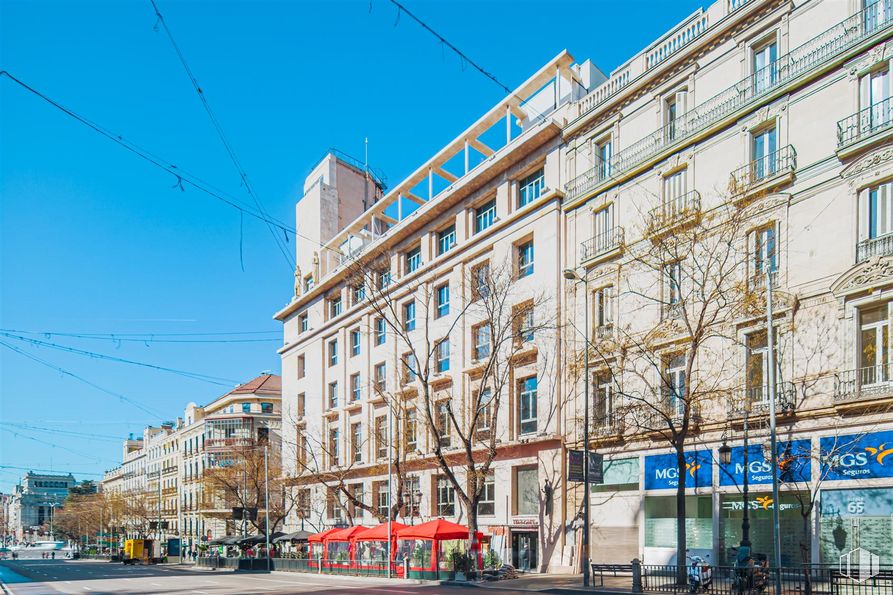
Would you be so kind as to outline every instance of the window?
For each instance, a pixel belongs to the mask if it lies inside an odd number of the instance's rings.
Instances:
[[[417,449],[417,412],[415,408],[410,408],[406,410],[405,417],[405,440],[406,452],[411,453]]]
[[[306,404],[306,393],[299,393],[297,397],[297,403],[296,407],[297,411],[296,413],[298,417],[303,417],[306,413],[305,414],[306,408],[305,410]]]
[[[484,480],[484,485],[478,505],[478,515],[490,516],[495,514],[495,477],[493,472],[491,471]]]
[[[416,326],[416,305],[414,300],[403,305],[404,326],[404,330],[409,331],[415,330]]]
[[[872,385],[890,380],[890,352],[889,345],[890,329],[888,307],[886,303],[882,306],[863,310],[859,312],[860,324],[859,350],[860,366],[859,381],[861,385]]]
[[[385,459],[388,455],[388,439],[387,416],[380,416],[375,418],[375,431],[376,449],[377,459]]]
[[[358,372],[350,376],[350,382],[351,402],[357,402],[361,400],[362,393],[361,384],[361,376]]]
[[[754,92],[758,94],[773,87],[776,83],[778,74],[777,67],[777,44],[773,41],[754,48],[753,55]]]
[[[354,500],[350,502],[351,513],[354,518],[362,518],[364,515],[364,510],[352,502],[354,501],[359,502],[363,502],[364,498],[364,491],[362,482],[349,486],[349,492]]]
[[[539,506],[540,490],[538,476],[538,471],[536,467],[515,468],[515,507],[517,515],[537,515],[539,512]]]
[[[309,319],[307,313],[302,313],[304,314],[299,315],[299,332],[302,333],[309,331]]]
[[[331,487],[327,488],[326,503],[327,516],[332,519],[340,520],[342,516],[342,505],[339,498],[337,490],[334,488]]]
[[[416,247],[408,252],[406,255],[406,272],[411,273],[415,271],[420,267],[422,263],[421,258],[421,247]]]
[[[331,409],[339,407],[338,382],[334,381],[329,383],[328,387],[329,403],[329,408]]]
[[[603,253],[615,248],[616,241],[614,236],[613,207],[612,203],[593,213],[594,231],[592,243],[594,244],[588,249],[587,256],[592,256]]]
[[[766,272],[773,273],[777,270],[777,245],[774,225],[770,225],[752,232],[752,264],[753,284],[756,286],[765,286],[763,277]]]
[[[495,199],[487,202],[475,209],[474,216],[474,231],[476,234],[481,232],[492,226],[495,221],[496,213],[496,204]]]
[[[595,291],[594,299],[596,331],[597,336],[603,335],[609,332],[613,326],[613,286],[606,286]]]
[[[544,186],[544,171],[542,168],[522,179],[519,183],[519,208],[523,207],[537,199],[541,196]]]
[[[377,515],[387,520],[389,515],[390,499],[390,495],[388,491],[388,483],[383,481],[381,482],[376,482],[376,493]]]
[[[333,366],[338,364],[338,339],[334,339],[329,342],[328,346],[329,366]]]
[[[493,396],[492,391],[488,386],[476,394],[479,412],[478,417],[476,431],[482,433],[488,433],[492,426],[492,414],[493,416],[492,406]]]
[[[435,348],[436,352],[435,356],[436,358],[436,369],[438,373],[443,373],[449,371],[450,367],[450,347],[449,338],[445,338],[438,343]]]
[[[341,314],[342,310],[342,300],[340,296],[333,298],[329,301],[329,313],[331,319]]]
[[[519,343],[532,342],[535,338],[535,311],[532,303],[527,303],[516,307],[515,306],[513,315],[516,322],[516,338]]]
[[[522,244],[517,247],[518,268],[518,278],[524,278],[534,273],[534,246],[532,240]]]
[[[491,325],[488,323],[482,323],[472,328],[474,360],[482,360],[490,356],[491,348]]]
[[[594,417],[594,423],[597,427],[608,428],[612,426],[613,422],[614,394],[613,378],[610,371],[595,374],[595,401],[593,409]]]
[[[777,137],[776,128],[773,126],[754,133],[752,137],[752,164],[751,169],[752,181],[757,181],[776,173],[777,169]]]
[[[417,377],[416,373],[418,369],[417,362],[415,356],[412,352],[406,352],[401,359],[402,365],[402,379],[405,384],[413,382]]]
[[[879,238],[893,232],[893,183],[889,182],[868,189],[867,214],[865,225],[867,234],[863,233],[869,239]]]
[[[890,97],[891,85],[889,68],[875,70],[860,79],[860,104],[859,133],[863,135],[870,134],[889,125],[891,121],[891,104]]]
[[[677,138],[677,134],[682,133],[680,126],[680,120],[686,109],[687,92],[683,89],[670,95],[664,102],[664,119],[665,125],[664,130],[666,142],[672,142]]]
[[[686,356],[682,354],[671,356],[665,360],[665,382],[664,391],[669,415],[684,415],[685,409],[686,387],[686,378],[685,374],[686,362]]]
[[[361,302],[365,299],[366,295],[365,284],[360,284],[352,287],[352,296],[353,304],[355,305]]]
[[[376,318],[374,322],[375,332],[375,344],[376,346],[385,344],[386,338],[386,321],[382,318]]]
[[[449,413],[449,401],[444,401],[437,404],[435,410],[435,417],[436,429],[439,435],[439,446],[448,448],[451,444],[451,429]]]
[[[266,403],[261,403],[261,413],[268,414],[273,413],[273,403],[265,402]]]
[[[445,517],[454,516],[455,512],[455,495],[453,486],[447,478],[442,476],[438,476],[437,481],[437,512],[438,516]]]
[[[419,516],[419,507],[422,495],[420,488],[420,481],[418,476],[408,476],[404,483],[403,501],[404,505],[403,515],[412,517]]]
[[[763,331],[757,331],[747,335],[746,340],[747,349],[746,378],[747,397],[748,403],[762,403],[768,401],[768,381],[769,359],[767,332]]]
[[[374,385],[377,392],[382,393],[386,390],[386,362],[382,362],[375,365],[374,370]]]
[[[391,275],[390,270],[386,270],[378,271],[377,276],[377,289],[380,291],[384,291],[390,284],[391,279]]]
[[[438,232],[437,237],[437,254],[440,255],[444,254],[453,248],[456,243],[456,234],[455,225],[451,225],[445,229]]]
[[[685,210],[686,178],[686,170],[682,170],[668,176],[663,179],[663,215],[666,217],[671,217],[682,214]]]
[[[450,292],[448,283],[436,288],[436,318],[440,318],[449,314],[450,308]]]
[[[351,446],[352,460],[354,463],[358,463],[362,461],[362,429],[360,423],[355,423],[351,425]]]
[[[596,165],[599,179],[603,180],[609,178],[612,174],[611,164],[612,154],[612,143],[610,139],[608,139],[596,144]]]
[[[338,428],[333,428],[329,430],[329,456],[330,466],[336,467],[340,465],[340,457],[339,453],[340,447],[340,436]]]
[[[297,356],[297,378],[301,379],[305,377],[306,369],[306,362],[304,354]]]
[[[524,434],[537,432],[537,378],[535,376],[523,379],[519,383],[519,433]]]
[[[358,356],[361,350],[361,336],[359,328],[357,328],[350,331],[350,353],[351,357]]]
[[[482,263],[472,268],[472,296],[475,300],[488,297],[490,293],[490,272],[489,263]]]
[[[664,265],[664,317],[671,317],[681,315],[682,294],[683,284],[681,262],[678,261]]]
[[[309,275],[304,278],[304,293],[308,292],[313,289],[314,285],[314,280],[312,275]]]

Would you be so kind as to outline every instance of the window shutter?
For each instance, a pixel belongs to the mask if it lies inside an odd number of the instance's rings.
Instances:
[[[756,273],[756,251],[757,231],[750,231],[747,235],[747,273],[750,278]]]
[[[864,188],[859,193],[857,203],[858,201],[858,228],[857,233],[859,241],[863,241],[869,238],[869,202],[870,188]]]
[[[871,103],[871,74],[869,73],[860,78],[859,97],[859,109],[861,110],[870,107]]]
[[[687,97],[688,93],[687,90],[681,90],[675,93],[676,107],[676,113],[677,119],[681,116],[687,112]]]
[[[613,286],[609,286],[604,289],[605,295],[605,324],[613,324],[614,320],[614,290]]]

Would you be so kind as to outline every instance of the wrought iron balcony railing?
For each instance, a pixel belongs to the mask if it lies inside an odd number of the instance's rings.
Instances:
[[[665,199],[661,205],[651,210],[649,214],[649,231],[652,233],[669,228],[686,221],[701,210],[701,198],[698,190],[692,190],[679,196]]]
[[[624,429],[621,418],[613,413],[609,413],[601,415],[597,415],[592,419],[590,433],[593,438],[604,438],[612,436],[617,436],[622,434]]]
[[[580,254],[581,261],[585,261],[610,252],[621,247],[624,241],[624,228],[617,226],[609,230],[601,233],[581,243]]]
[[[796,169],[796,152],[792,145],[787,145],[763,157],[754,160],[732,172],[732,191],[736,194],[746,193],[750,189],[778,176],[792,172]]]
[[[664,126],[640,140],[616,152],[611,159],[610,168],[614,177],[620,175],[673,147],[705,131],[737,113],[741,110],[759,102],[784,86],[830,62],[847,51],[893,25],[893,12],[890,0],[882,0],[858,12],[780,57],[776,61],[757,71],[678,117],[675,121]],[[569,200],[573,200],[596,188],[600,183],[580,183],[582,175],[569,182],[566,188]],[[589,179],[595,180],[596,175],[594,171]],[[593,170],[601,169],[599,164]]]
[[[760,271],[752,274],[749,280],[748,285],[749,290],[753,293],[758,293],[766,290],[766,275],[765,271]],[[769,271],[769,280],[773,289],[778,288],[779,286],[779,272],[778,269]]]
[[[733,393],[729,411],[730,415],[740,415],[745,412],[759,415],[768,413],[770,409],[770,393],[768,384],[738,389]],[[797,394],[795,385],[790,382],[777,382],[775,391],[776,413],[791,412],[796,408]]]
[[[893,98],[888,98],[876,104],[863,109],[856,113],[837,122],[838,149],[854,144],[879,132],[893,128]]]
[[[879,237],[863,240],[858,243],[856,248],[857,256],[856,254],[857,263],[861,263],[875,256],[888,256],[893,255],[893,232]]]
[[[839,402],[858,401],[883,397],[893,396],[893,379],[891,365],[887,363],[838,372],[835,376],[834,401]]]

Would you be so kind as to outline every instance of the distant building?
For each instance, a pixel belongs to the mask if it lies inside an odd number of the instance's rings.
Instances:
[[[61,508],[71,489],[77,485],[77,481],[72,475],[40,474],[29,471],[24,477],[11,496],[9,505],[4,507],[8,512],[10,529],[16,541],[31,541],[44,534],[42,527],[50,523],[55,508]]]

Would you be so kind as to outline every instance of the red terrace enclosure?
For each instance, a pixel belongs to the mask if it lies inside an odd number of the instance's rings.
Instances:
[[[389,532],[388,523],[384,523],[354,534],[353,541],[355,568],[363,574],[376,575],[386,575],[388,560],[388,536]],[[407,528],[408,526],[392,520],[390,529],[391,537],[391,550],[390,561],[392,568],[396,553],[397,532],[402,529]],[[401,567],[397,572],[403,572]]]
[[[345,571],[350,570],[353,564],[355,556],[352,539],[357,534],[368,528],[360,525],[338,530],[329,533],[324,537],[323,542],[325,547],[324,568],[334,571],[342,570]]]
[[[325,537],[334,532],[340,531],[342,529],[332,528],[316,534],[310,535],[307,540],[309,545],[309,555],[310,559],[308,565],[312,568],[318,568],[319,562],[320,559],[325,557],[324,542]]]
[[[437,519],[422,524],[403,528],[397,532],[398,543],[396,560],[398,571],[402,574],[403,561],[408,559],[409,578],[434,579],[447,579],[454,578],[456,567],[455,560],[465,555],[468,547],[469,533],[468,527],[441,519]],[[484,536],[478,531],[471,553],[472,564],[463,571],[475,570],[481,571],[483,567],[480,544]]]

